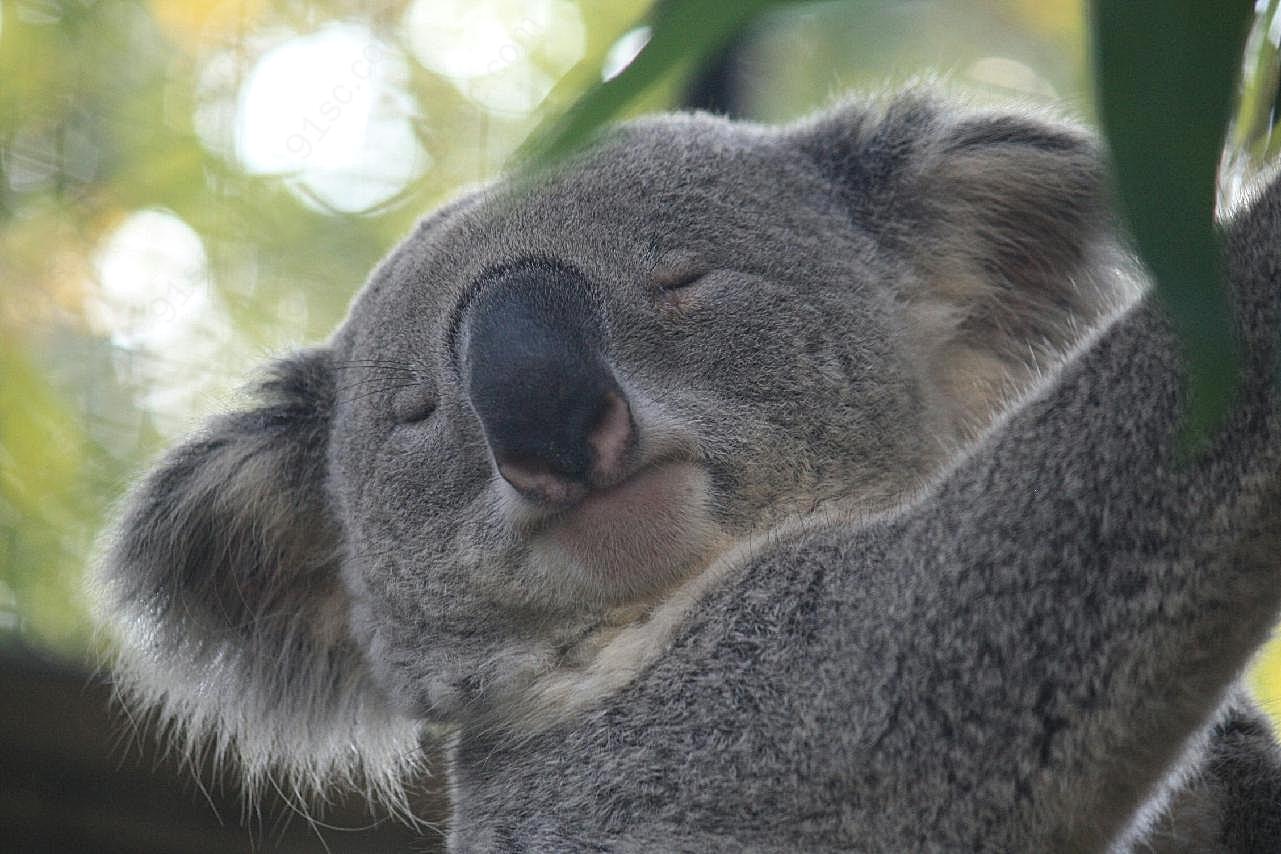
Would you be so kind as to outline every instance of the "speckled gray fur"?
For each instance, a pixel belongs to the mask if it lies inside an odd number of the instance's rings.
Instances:
[[[1178,462],[1179,363],[1176,346],[1152,298],[1133,299],[1131,271],[1114,238],[1096,150],[1086,134],[1052,117],[970,110],[918,92],[884,102],[852,102],[800,124],[774,129],[690,115],[627,124],[554,175],[477,190],[428,218],[375,272],[331,342],[279,364],[258,408],[225,416],[169,455],[137,490],[94,575],[101,614],[122,640],[118,671],[125,689],[192,741],[212,738],[256,779],[275,772],[304,787],[349,777],[394,800],[398,780],[413,772],[421,721],[451,726],[454,851],[1095,850],[1136,845],[1154,850],[1245,849],[1277,840],[1265,797],[1279,779],[1268,726],[1231,688],[1272,624],[1278,608],[1278,409],[1272,380],[1278,327],[1281,191],[1274,185],[1227,227],[1232,277],[1248,371],[1239,409],[1209,452]],[[514,263],[573,271],[605,358],[636,415],[636,467],[673,461],[692,498],[614,531],[620,543],[564,560],[496,471],[464,388],[458,333],[478,290]],[[649,566],[628,566],[629,549],[655,543]]]

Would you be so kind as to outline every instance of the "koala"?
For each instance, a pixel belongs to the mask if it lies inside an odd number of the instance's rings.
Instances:
[[[353,784],[394,805],[420,766],[425,732],[448,732],[451,850],[885,850],[1189,850],[1201,840],[1230,847],[1267,830],[1266,782],[1281,781],[1268,723],[1233,687],[1278,613],[1278,412],[1275,381],[1281,191],[1273,183],[1225,226],[1245,375],[1236,411],[1209,448],[1188,460],[1178,439],[1184,370],[1169,324],[1117,234],[1098,145],[1079,127],[1042,113],[973,109],[929,91],[850,101],[795,124],[774,128],[692,113],[621,124],[563,166],[478,188],[426,217],[373,273],[330,341],[272,364],[248,408],[220,416],[164,457],[132,493],[92,575],[99,617],[121,649],[113,668],[127,697],[155,713],[189,745],[237,758],[251,784],[274,774],[300,789]]]

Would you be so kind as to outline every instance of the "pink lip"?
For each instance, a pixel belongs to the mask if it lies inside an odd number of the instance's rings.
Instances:
[[[578,564],[600,580],[620,582],[630,587],[671,577],[705,552],[714,526],[707,516],[708,478],[705,469],[688,462],[666,462],[643,470],[624,482],[586,497],[549,530],[550,538]]]

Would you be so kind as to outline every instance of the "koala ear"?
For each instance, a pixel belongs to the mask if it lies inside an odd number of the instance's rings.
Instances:
[[[117,678],[126,699],[156,712],[184,750],[193,753],[206,749],[238,758],[251,785],[275,773],[299,791],[333,783],[358,785],[397,803],[398,781],[411,772],[418,753],[417,726],[392,712],[347,633],[347,598],[338,570],[341,534],[325,492],[326,457],[335,382],[329,352],[315,349],[276,363],[257,389],[257,406],[214,419],[203,431],[169,453],[133,493],[95,571],[93,595],[101,624],[117,637]]]
[[[901,295],[925,373],[961,435],[973,434],[1083,336],[1084,331],[1127,302],[1138,291],[1140,279],[1131,258],[1118,241],[1100,148],[1088,133],[1032,114],[962,111],[942,105],[927,94],[913,94],[881,106],[853,104],[798,127],[798,141],[828,177],[855,224],[907,262],[912,274]]]

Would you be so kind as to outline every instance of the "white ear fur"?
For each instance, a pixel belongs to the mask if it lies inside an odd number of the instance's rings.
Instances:
[[[107,540],[91,581],[100,624],[116,641],[119,652],[114,668],[124,700],[156,714],[177,746],[191,755],[206,750],[239,762],[252,791],[271,777],[296,794],[344,785],[360,787],[408,815],[402,781],[420,767],[419,724],[396,713],[375,684],[347,629],[347,596],[337,570],[342,538],[324,492],[324,472],[333,384],[328,352],[316,349],[276,364],[260,388],[258,406],[215,419],[198,435],[169,453],[132,494],[121,520]]]
[[[902,295],[926,376],[960,438],[974,434],[1085,336],[1083,332],[1132,302],[1142,289],[1142,275],[1119,239],[1110,209],[1103,160],[1092,136],[1054,117],[956,110],[925,92],[898,98],[885,105],[851,104],[796,129],[800,146],[829,176],[848,205],[853,224],[874,234],[881,245],[903,254],[919,273]]]
[[[1142,288],[1138,268],[1120,244],[1109,205],[1102,158],[1093,139],[1083,132],[1033,116],[975,113],[945,125],[910,180],[911,192],[922,200],[922,240],[916,258],[923,273],[921,289],[909,297],[923,345],[928,348],[930,375],[953,409],[963,433],[985,425],[1018,394],[1028,389],[1092,328],[1134,299]]]

